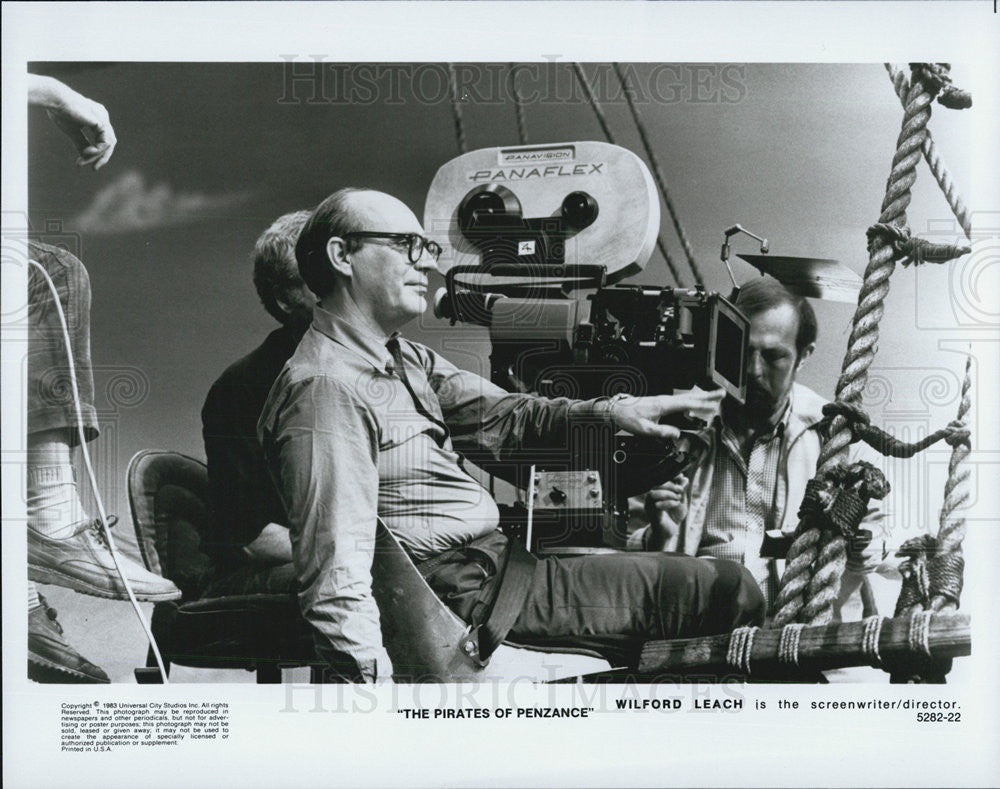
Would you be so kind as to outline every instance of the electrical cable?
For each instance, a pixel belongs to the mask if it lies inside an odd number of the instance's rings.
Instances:
[[[152,650],[164,684],[169,684],[167,673],[157,644],[150,627],[141,609],[120,563],[120,559],[110,529],[102,498],[100,494],[88,450],[84,427],[75,367],[67,324],[58,293],[53,281],[42,265],[33,260],[29,260],[30,264],[36,267],[45,280],[52,294],[62,331],[67,355],[79,440],[89,481],[94,495],[105,537],[114,563],[130,601],[143,629]]]

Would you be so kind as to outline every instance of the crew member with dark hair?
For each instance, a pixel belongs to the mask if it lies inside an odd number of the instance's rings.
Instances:
[[[266,468],[256,434],[257,421],[273,381],[295,349],[310,322],[315,299],[299,275],[294,252],[295,242],[309,215],[308,210],[281,215],[256,241],[253,254],[253,281],[264,308],[281,324],[254,350],[228,367],[211,387],[202,410],[203,431],[209,476],[210,495],[214,513],[215,537],[203,546],[214,560],[213,581],[208,589],[190,591],[216,595],[289,590],[293,580],[291,548],[284,508]]]
[[[765,275],[742,286],[735,304],[750,319],[747,394],[745,405],[727,397],[712,427],[700,435],[704,443],[694,466],[668,483],[650,492],[634,506],[647,524],[630,535],[629,545],[632,549],[673,551],[740,562],[750,570],[770,603],[776,596],[778,579],[775,561],[759,556],[765,531],[779,530],[790,536],[798,524],[797,512],[808,480],[814,476],[823,438],[823,398],[794,379],[815,348],[817,329],[816,315],[806,299],[791,293],[775,279]],[[871,557],[880,544],[882,513],[873,499],[861,528],[872,530],[876,538],[865,552],[851,557],[842,587],[842,601],[861,584],[861,571],[872,566]],[[876,460],[863,444],[851,447],[851,459]]]
[[[288,513],[302,612],[314,631],[318,652],[346,679],[371,681],[392,671],[381,637],[379,610],[372,595],[371,574],[377,519],[381,519],[415,560],[435,592],[465,621],[489,629],[492,603],[511,590],[512,565],[525,572],[509,637],[523,643],[577,645],[583,643],[634,661],[643,640],[720,633],[762,620],[764,600],[748,572],[737,564],[650,553],[534,559],[500,532],[496,502],[460,467],[458,448],[486,449],[499,461],[509,461],[520,450],[562,444],[574,423],[608,424],[635,433],[667,439],[679,436],[675,427],[658,424],[661,417],[680,411],[716,412],[720,393],[575,401],[508,393],[476,375],[461,370],[425,346],[401,339],[397,330],[426,310],[427,272],[435,269],[440,247],[426,237],[419,221],[403,203],[388,194],[366,190],[341,190],[316,207],[295,248],[302,276],[319,298],[312,325],[276,381],[261,416],[258,435]]]

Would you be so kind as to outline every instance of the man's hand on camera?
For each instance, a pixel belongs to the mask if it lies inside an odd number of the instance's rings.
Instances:
[[[633,434],[674,440],[680,436],[680,430],[672,425],[658,423],[665,417],[678,414],[694,417],[709,422],[713,419],[718,412],[724,393],[720,390],[706,391],[694,390],[683,394],[640,397],[627,397],[611,402],[610,417],[615,426]]]
[[[78,151],[77,166],[91,166],[97,171],[110,159],[117,142],[107,111],[103,105],[80,94],[54,78],[29,74],[29,103],[44,107],[57,127],[68,136]]]

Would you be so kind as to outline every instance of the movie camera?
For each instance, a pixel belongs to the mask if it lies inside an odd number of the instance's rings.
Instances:
[[[425,205],[425,230],[454,253],[440,262],[447,284],[435,297],[436,316],[487,327],[491,342],[491,380],[507,390],[584,399],[628,395],[666,394],[695,387],[720,388],[741,402],[745,399],[748,321],[725,297],[705,290],[622,284],[623,280],[640,272],[651,257],[659,225],[659,200],[646,164],[627,149],[601,142],[577,142],[553,145],[479,149],[455,158],[438,169]],[[691,460],[686,440],[666,444],[613,433],[604,425],[575,426],[564,447],[527,451],[517,470],[486,468],[513,481],[524,491],[535,532],[527,537],[531,549],[565,552],[572,548],[620,544],[624,535],[628,498],[671,478]],[[682,428],[703,427],[683,419]]]

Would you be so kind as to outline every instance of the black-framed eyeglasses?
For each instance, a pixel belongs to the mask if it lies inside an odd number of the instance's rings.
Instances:
[[[383,239],[387,245],[407,249],[408,259],[411,265],[417,264],[426,250],[436,264],[442,252],[442,248],[440,244],[419,234],[413,233],[399,233],[368,231],[358,231],[344,234],[344,240],[352,237],[363,239],[370,242],[375,242]]]

